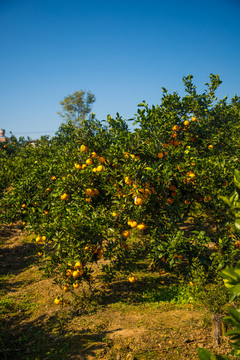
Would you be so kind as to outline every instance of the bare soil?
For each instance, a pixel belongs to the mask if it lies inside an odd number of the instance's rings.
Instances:
[[[54,284],[53,280],[45,277],[43,271],[39,269],[39,262],[35,244],[18,227],[5,227],[0,230],[0,341],[0,359],[23,360],[67,359],[76,360],[85,360],[98,359],[103,360],[164,359],[198,359],[197,352],[197,347],[204,347],[216,353],[229,355],[230,349],[228,339],[223,336],[222,343],[218,346],[214,346],[212,338],[211,315],[202,306],[190,304],[180,305],[162,301],[143,302],[135,300],[131,302],[131,297],[138,285],[119,281],[106,290],[108,302],[102,302],[98,305],[91,303],[86,307],[68,305],[62,308],[54,304],[54,299],[60,292],[58,286]]]

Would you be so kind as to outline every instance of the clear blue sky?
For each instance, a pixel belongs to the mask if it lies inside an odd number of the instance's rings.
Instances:
[[[219,74],[223,82],[217,92],[218,97],[240,95],[240,0],[204,0],[200,1],[176,0],[137,0],[0,0],[0,127],[12,132],[16,137],[29,136],[33,139],[47,134],[54,135],[62,120],[56,112],[61,110],[59,103],[66,96],[78,90],[89,90],[96,95],[96,101],[92,109],[99,120],[105,119],[108,113],[114,116],[118,111],[126,120],[136,115],[138,103],[145,99],[149,105],[161,103],[162,87],[166,87],[171,92],[175,91],[184,96],[183,76],[192,74],[199,92],[204,91],[204,83],[208,82],[210,73]]]

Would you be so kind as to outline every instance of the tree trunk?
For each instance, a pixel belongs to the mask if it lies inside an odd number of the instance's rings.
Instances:
[[[213,341],[215,345],[220,345],[222,339],[223,333],[223,324],[222,320],[223,316],[219,314],[213,314],[212,317],[212,325],[213,337]]]

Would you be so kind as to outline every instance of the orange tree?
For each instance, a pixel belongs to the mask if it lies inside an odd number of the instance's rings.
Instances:
[[[191,75],[184,78],[187,95],[181,99],[177,93],[170,94],[164,88],[161,104],[150,108],[144,102],[139,105],[136,121],[137,129],[130,131],[126,122],[117,114],[115,119],[109,116],[105,123],[100,123],[92,116],[77,128],[70,122],[61,126],[56,136],[51,139],[43,138],[33,147],[29,144],[22,145],[12,158],[7,156],[5,172],[11,173],[10,180],[1,200],[1,218],[7,223],[20,220],[27,230],[36,234],[39,252],[46,260],[46,271],[53,274],[64,291],[77,288],[83,282],[92,283],[92,265],[103,257],[108,261],[103,266],[105,278],[110,280],[115,270],[131,273],[140,259],[148,260],[151,264],[189,276],[193,259],[197,257],[208,270],[210,265],[215,269],[236,260],[239,251],[229,235],[230,214],[224,203],[218,201],[217,197],[222,194],[230,193],[232,189],[232,176],[234,169],[239,163],[239,144],[236,136],[239,125],[239,98],[235,97],[228,103],[227,98],[217,101],[215,91],[220,83],[219,77],[211,75],[207,90],[202,94],[197,94]],[[190,218],[195,217],[195,225],[201,230],[205,223],[214,224],[214,236],[208,236],[202,231],[183,233],[182,228]],[[214,241],[215,251],[210,251],[207,244]]]
[[[225,207],[217,199],[217,195],[221,194],[225,187],[232,189],[231,177],[235,166],[239,161],[239,145],[237,137],[237,130],[239,126],[239,97],[234,97],[229,105],[226,98],[217,102],[215,96],[215,91],[220,83],[219,77],[211,74],[210,78],[211,82],[207,84],[208,90],[199,96],[192,82],[192,75],[183,78],[188,95],[181,99],[177,93],[168,94],[167,90],[163,88],[163,96],[161,105],[150,108],[143,102],[138,112],[137,123],[141,126],[138,131],[140,139],[145,139],[141,149],[143,155],[151,164],[152,184],[160,197],[160,204],[152,207],[154,222],[160,224],[153,230],[163,232],[165,227],[170,227],[165,236],[167,240],[159,242],[158,234],[152,248],[155,260],[162,259],[171,266],[179,266],[179,252],[174,254],[174,249],[184,253],[180,257],[186,257],[184,248],[188,247],[187,252],[187,259],[189,264],[190,257],[198,255],[203,262],[209,262],[206,247],[201,246],[201,253],[193,243],[199,243],[194,239],[186,242],[179,232],[179,223],[193,214],[203,223],[210,220],[216,225],[218,239],[216,245],[219,249],[218,260],[222,265],[231,258],[233,245],[226,231],[226,225],[229,220]],[[161,225],[164,214],[167,219],[167,224]],[[208,239],[203,239],[204,244]]]

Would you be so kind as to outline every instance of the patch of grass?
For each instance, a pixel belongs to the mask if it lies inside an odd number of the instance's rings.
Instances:
[[[14,314],[20,311],[28,311],[33,310],[38,306],[33,302],[32,302],[30,298],[26,297],[22,300],[20,298],[18,302],[16,299],[17,298],[11,297],[12,298],[5,296],[0,300],[0,314],[3,315],[11,313]]]

